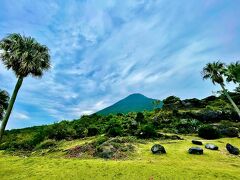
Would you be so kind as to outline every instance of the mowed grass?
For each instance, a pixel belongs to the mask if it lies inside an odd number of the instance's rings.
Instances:
[[[192,144],[191,140],[197,138],[190,136],[184,136],[184,140],[179,141],[173,140],[149,141],[145,144],[137,144],[137,150],[135,154],[127,160],[113,160],[91,159],[68,159],[63,157],[49,156],[24,158],[0,154],[0,180],[11,179],[95,179],[122,179],[126,180],[157,179],[234,179],[240,179],[240,156],[230,155],[226,150],[225,145],[229,142],[236,146],[240,147],[240,138],[225,138],[211,141],[203,140],[204,143],[213,143],[219,146],[220,150],[218,151],[211,151],[204,148],[204,155],[191,155],[186,152],[191,146],[198,146]],[[151,146],[156,143],[161,143],[165,148],[168,154],[162,155],[153,155],[150,150]],[[59,146],[69,148],[69,146],[84,143],[80,140],[70,142],[61,142]],[[89,139],[85,141],[93,140]]]

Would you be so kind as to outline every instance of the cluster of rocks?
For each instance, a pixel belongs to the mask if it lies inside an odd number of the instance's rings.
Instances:
[[[189,154],[203,154],[203,149],[199,147],[192,147],[188,150]],[[205,147],[207,149],[213,150],[217,150],[219,149],[218,146],[217,146],[213,144],[206,144]],[[198,145],[202,145],[204,144],[200,141],[196,140],[192,140],[192,143]]]
[[[165,148],[161,145],[160,144],[156,144],[152,146],[151,150],[153,154],[165,154],[166,152]],[[240,154],[240,150],[236,147],[228,143],[226,146],[226,148],[230,154],[238,155]],[[202,155],[203,153],[203,149],[200,147],[192,147],[190,148],[189,148],[188,152],[189,154],[193,154]],[[213,144],[209,144],[209,143],[205,145],[205,148],[211,150],[218,150],[219,148],[219,147]],[[203,145],[203,143],[201,141],[197,140],[192,140],[192,143],[198,145]]]

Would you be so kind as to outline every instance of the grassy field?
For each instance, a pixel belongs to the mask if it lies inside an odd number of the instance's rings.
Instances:
[[[0,158],[0,180],[11,179],[127,179],[131,180],[138,179],[138,180],[145,179],[229,179],[240,179],[240,156],[229,155],[225,148],[226,143],[229,142],[236,146],[240,147],[240,139],[236,138],[225,138],[211,141],[203,140],[204,143],[211,142],[219,146],[220,150],[218,151],[211,151],[204,148],[204,155],[191,155],[186,152],[191,147],[196,145],[191,144],[191,140],[195,137],[188,136],[184,136],[185,140],[177,141],[175,140],[149,141],[145,144],[137,144],[137,150],[135,154],[127,160],[113,160],[91,159],[70,159],[64,158],[60,153],[53,153],[43,157],[34,156],[26,158],[6,155],[1,151]],[[165,148],[168,154],[162,155],[154,155],[150,152],[150,148],[155,143],[161,143]],[[63,141],[59,145],[62,149],[69,148],[82,143],[86,140],[78,140],[69,142]]]

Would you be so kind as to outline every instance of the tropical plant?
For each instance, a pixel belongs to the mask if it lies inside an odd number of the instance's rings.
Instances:
[[[0,120],[2,120],[5,110],[6,111],[8,105],[9,97],[9,93],[8,95],[7,91],[3,90],[0,89]]]
[[[42,45],[35,40],[34,38],[30,37],[23,36],[17,33],[13,33],[4,38],[0,42],[0,48],[1,52],[0,57],[3,63],[7,69],[12,69],[18,79],[14,90],[9,103],[5,116],[2,121],[0,132],[0,139],[1,141],[6,126],[12,110],[15,101],[19,90],[22,84],[24,78],[30,75],[37,77],[41,77],[44,71],[50,69],[50,60],[49,49],[44,45]]]
[[[223,92],[228,99],[231,103],[234,108],[240,117],[240,111],[236,104],[235,103],[230,96],[226,88],[225,87],[223,75],[226,70],[225,67],[224,63],[217,61],[218,62],[209,63],[204,67],[202,72],[203,78],[204,79],[211,79],[212,83],[215,85],[216,83],[220,85],[223,91]]]
[[[226,80],[229,82],[240,83],[240,63],[239,61],[235,63],[230,63],[232,64],[228,65],[224,72],[225,77],[226,75]]]
[[[239,86],[235,88],[235,92],[239,94],[240,94],[240,84]]]

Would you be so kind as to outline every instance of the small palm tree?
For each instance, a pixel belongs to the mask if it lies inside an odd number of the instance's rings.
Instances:
[[[229,82],[240,83],[240,63],[239,61],[235,63],[231,63],[231,64],[227,66],[226,71],[225,69],[224,74],[227,78],[225,79]]]
[[[50,69],[50,60],[49,49],[45,46],[37,42],[34,38],[22,36],[19,34],[14,33],[9,35],[5,38],[0,41],[0,48],[1,52],[0,57],[3,63],[7,69],[12,69],[18,79],[9,103],[5,116],[2,121],[0,132],[0,140],[1,140],[10,115],[19,90],[22,84],[24,78],[30,75],[37,77],[41,77],[44,71]]]
[[[216,83],[220,85],[224,93],[228,99],[231,103],[234,108],[240,117],[240,111],[239,109],[232,99],[228,93],[227,89],[225,87],[223,76],[224,72],[226,71],[225,69],[225,65],[222,63],[218,61],[218,62],[209,63],[204,67],[202,72],[203,78],[204,79],[211,79],[212,83],[215,85]]]
[[[8,91],[1,90],[0,88],[0,120],[2,120],[4,113],[6,110],[8,106],[9,96],[7,92]]]

